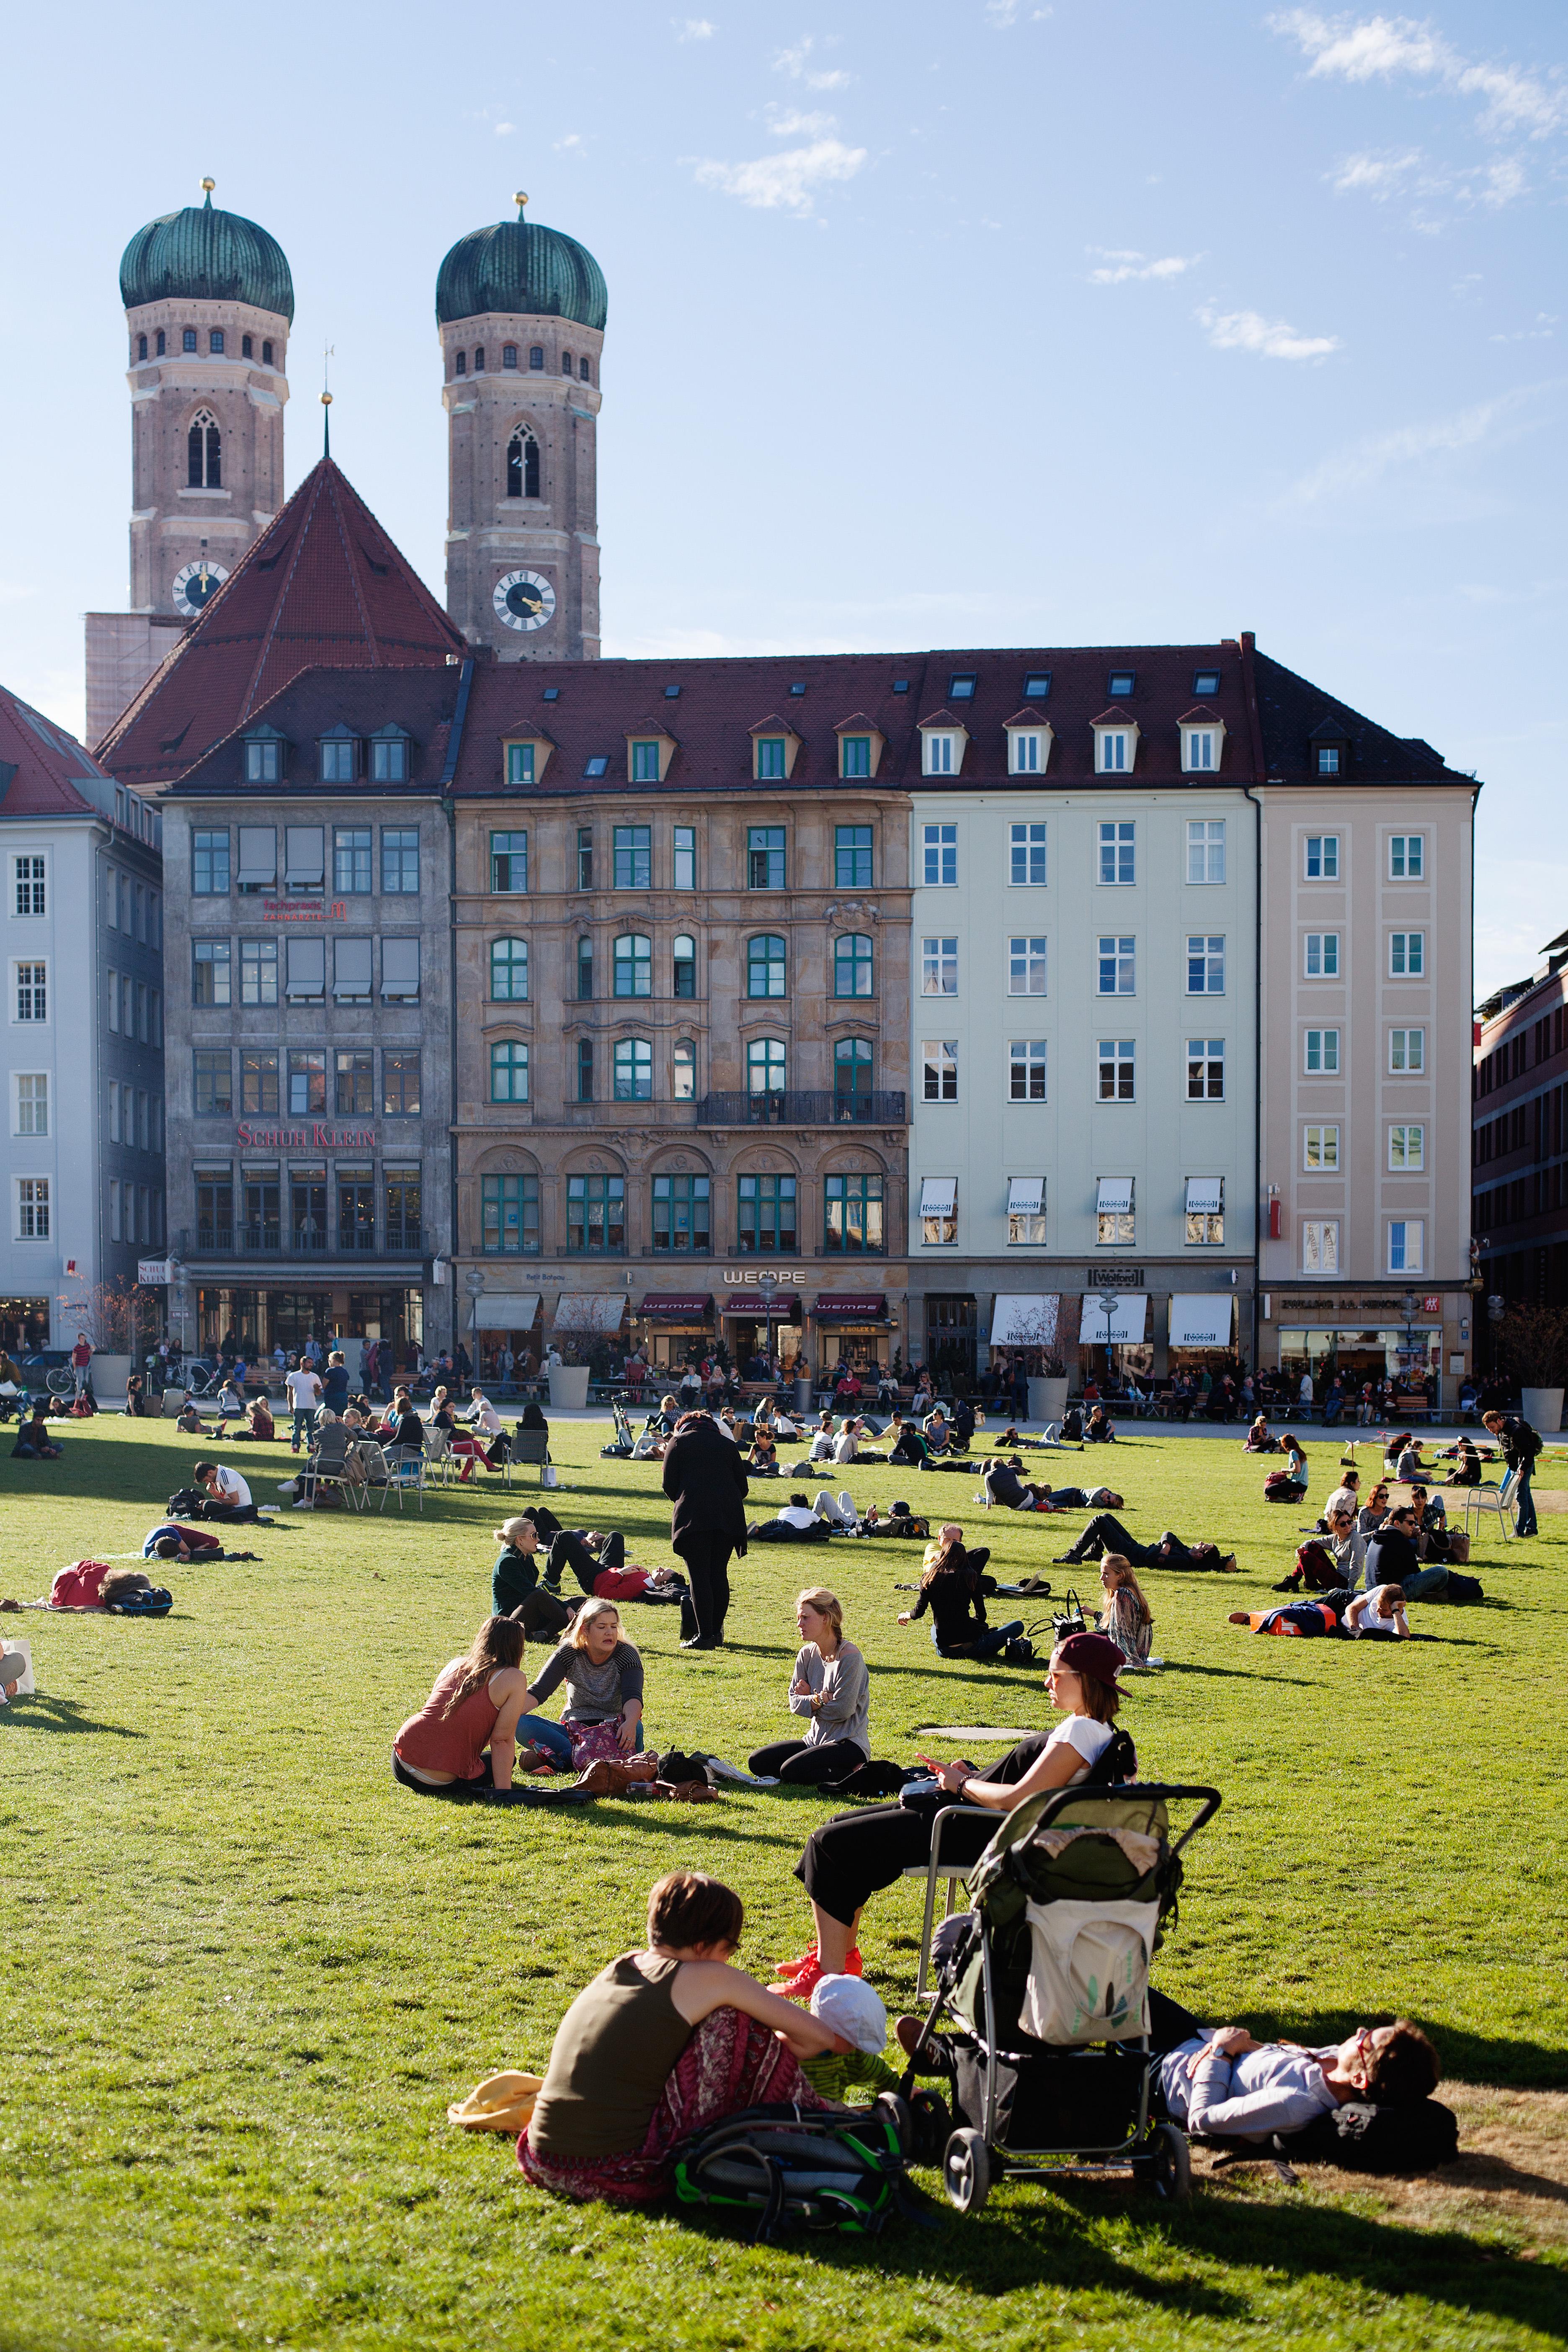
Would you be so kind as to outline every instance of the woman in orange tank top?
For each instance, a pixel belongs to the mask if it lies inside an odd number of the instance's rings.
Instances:
[[[402,1727],[393,1745],[393,1777],[404,1785],[427,1794],[447,1795],[510,1790],[516,1750],[515,1733],[518,1718],[527,1702],[527,1678],[521,1669],[525,1639],[522,1625],[510,1617],[491,1616],[481,1625],[468,1655],[452,1661],[442,1670],[425,1706]]]

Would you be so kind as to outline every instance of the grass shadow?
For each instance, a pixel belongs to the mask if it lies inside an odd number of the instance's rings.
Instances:
[[[144,1739],[151,1735],[132,1727],[98,1720],[67,1701],[36,1694],[17,1701],[0,1713],[0,1728],[32,1729],[54,1734],[100,1733],[120,1738]],[[17,1716],[17,1706],[26,1708],[26,1716]]]

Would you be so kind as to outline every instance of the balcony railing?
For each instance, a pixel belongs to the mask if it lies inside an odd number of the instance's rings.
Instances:
[[[258,1224],[232,1227],[205,1226],[179,1231],[175,1254],[188,1260],[220,1259],[271,1260],[295,1263],[323,1258],[418,1258],[424,1255],[421,1230],[406,1227],[377,1243],[375,1236],[358,1230],[322,1234],[308,1228],[293,1229]]]
[[[900,1126],[906,1122],[906,1097],[903,1092],[837,1093],[826,1089],[713,1093],[696,1100],[695,1123],[701,1128],[753,1125],[790,1127],[847,1124]]]

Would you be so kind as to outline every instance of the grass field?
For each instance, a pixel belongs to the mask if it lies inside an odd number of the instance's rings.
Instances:
[[[1119,2188],[1003,2187],[976,2219],[752,2251],[715,2222],[559,2205],[523,2185],[507,2142],[451,2130],[446,2104],[500,2065],[542,2065],[565,2002],[609,1957],[639,1942],[647,1885],[678,1861],[723,1874],[747,1902],[746,1965],[804,1948],[809,1916],[790,1869],[823,1800],[734,1792],[703,1811],[610,1801],[553,1816],[423,1802],[390,1781],[389,1739],[486,1612],[500,1485],[429,1497],[423,1516],[302,1516],[254,1539],[262,1565],[174,1569],[171,1618],[5,1618],[33,1642],[40,1695],[0,1714],[4,2041],[0,2086],[3,2352],[246,2346],[710,2347],[1333,2346],[1416,2352],[1552,2344],[1568,2333],[1568,1979],[1564,1969],[1567,1519],[1543,1511],[1540,1540],[1478,1547],[1486,1606],[1416,1612],[1438,1644],[1268,1643],[1224,1622],[1283,1571],[1305,1513],[1264,1507],[1261,1467],[1234,1444],[1134,1433],[1110,1455],[1051,1457],[1059,1477],[1111,1478],[1135,1531],[1215,1537],[1240,1552],[1240,1576],[1151,1578],[1164,1674],[1138,1681],[1126,1712],[1147,1772],[1215,1780],[1225,1808],[1191,1853],[1180,1925],[1156,1974],[1200,2013],[1321,2041],[1375,2010],[1413,2013],[1439,2042],[1471,2152],[1450,2173],[1416,2184],[1308,2173],[1293,2190],[1261,2164],[1206,2173],[1185,2210]],[[826,1576],[871,1662],[876,1751],[907,1759],[922,1723],[1044,1721],[1040,1674],[957,1666],[893,1622],[919,1549],[847,1541],[825,1552],[756,1547],[738,1567],[727,1650],[683,1656],[672,1610],[626,1612],[647,1662],[649,1744],[704,1743],[733,1757],[784,1733],[795,1591]],[[68,1559],[133,1550],[198,1451],[166,1426],[104,1419],[68,1433],[62,1464],[0,1463],[8,1591],[31,1598]],[[657,1469],[598,1460],[602,1423],[556,1428],[568,1524],[621,1524],[635,1559],[670,1559]],[[895,2013],[913,1990],[918,1895],[900,1886],[867,1912],[866,1966]],[[1001,1570],[1042,1569],[1082,1522],[987,1517]],[[920,1478],[918,1507],[978,1525],[965,1477]],[[288,1449],[230,1448],[266,1500]],[[851,1480],[860,1503],[910,1490],[910,1475],[868,1467]],[[1332,1482],[1338,1444],[1311,1444],[1313,1507]]]

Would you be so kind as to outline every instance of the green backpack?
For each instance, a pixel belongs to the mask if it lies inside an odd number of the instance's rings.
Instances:
[[[687,2144],[676,2168],[676,2193],[681,2203],[740,2209],[756,2216],[752,2242],[767,2242],[787,2229],[800,2228],[876,2234],[891,2217],[911,2210],[895,2110],[882,2102],[852,2114],[769,2104],[742,2111],[702,2131]]]

